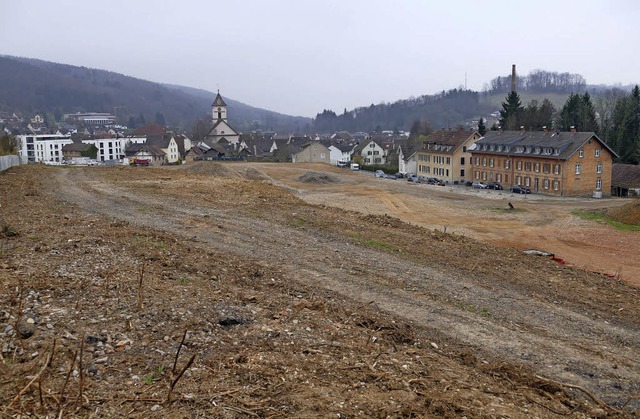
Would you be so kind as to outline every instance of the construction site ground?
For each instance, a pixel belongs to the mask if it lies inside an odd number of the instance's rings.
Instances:
[[[20,166],[0,174],[0,416],[169,417],[574,417],[637,416],[640,408],[640,242],[637,231],[624,231],[576,215],[576,211],[608,213],[636,211],[630,199],[556,198],[535,194],[525,196],[458,186],[436,186],[376,178],[371,174],[319,165],[201,162],[173,167],[76,167]],[[523,254],[526,248],[553,253],[555,258]]]

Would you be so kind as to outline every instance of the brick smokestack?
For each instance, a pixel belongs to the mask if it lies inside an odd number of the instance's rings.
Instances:
[[[512,66],[511,89],[511,91],[514,92],[516,91],[516,66],[514,63]]]

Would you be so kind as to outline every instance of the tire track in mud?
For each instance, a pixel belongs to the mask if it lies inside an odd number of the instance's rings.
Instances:
[[[611,324],[607,321],[552,302],[539,300],[509,284],[484,285],[455,271],[445,273],[433,269],[426,265],[396,257],[388,253],[355,245],[349,239],[332,234],[318,234],[253,218],[234,211],[212,208],[193,201],[179,203],[170,197],[151,194],[141,195],[79,171],[59,171],[53,182],[66,187],[55,186],[59,199],[76,205],[88,212],[175,234],[223,252],[236,254],[283,271],[287,277],[313,287],[328,289],[360,304],[374,302],[382,310],[417,325],[428,334],[445,336],[454,342],[475,348],[481,358],[483,353],[504,359],[511,363],[521,363],[531,366],[538,374],[585,387],[612,402],[637,392],[640,381],[640,368],[635,361],[640,355],[640,334],[637,329]]]

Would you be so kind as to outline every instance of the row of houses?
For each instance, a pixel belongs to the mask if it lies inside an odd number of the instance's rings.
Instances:
[[[31,162],[60,162],[75,156],[94,153],[97,161],[121,160],[125,162],[142,161],[152,165],[215,159],[249,159],[303,163],[322,163],[337,165],[357,161],[366,165],[387,166],[403,173],[411,173],[426,177],[436,177],[451,185],[472,181],[496,182],[506,186],[519,185],[528,187],[534,192],[563,196],[606,196],[611,195],[614,152],[594,132],[526,131],[489,131],[483,136],[472,130],[440,130],[429,135],[419,147],[411,146],[406,137],[393,136],[389,133],[378,135],[338,133],[324,138],[303,135],[263,136],[242,135],[229,124],[226,104],[219,92],[212,104],[212,126],[204,139],[195,144],[187,137],[156,124],[149,125],[122,136],[117,134],[99,137],[65,133],[24,135],[18,136],[20,153],[25,160]]]
[[[25,162],[33,163],[44,162],[60,163],[75,157],[90,157],[100,162],[115,161],[127,162],[134,159],[144,160],[154,164],[169,164],[179,162],[192,146],[190,139],[184,135],[169,130],[157,124],[152,124],[134,131],[126,136],[121,136],[116,133],[99,136],[92,136],[75,133],[66,133],[21,135],[17,136],[19,154]]]

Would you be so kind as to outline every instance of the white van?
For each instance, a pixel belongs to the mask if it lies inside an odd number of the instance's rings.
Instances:
[[[355,163],[351,163],[350,165],[350,169],[355,171],[359,170],[359,164]]]

